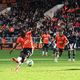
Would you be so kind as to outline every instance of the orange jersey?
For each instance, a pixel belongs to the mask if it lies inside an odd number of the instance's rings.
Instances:
[[[25,46],[23,47],[32,48],[33,48],[33,44],[32,35],[31,31],[27,31],[29,32],[26,32],[27,39],[25,41]]]
[[[65,45],[68,41],[67,37],[64,35],[61,36],[57,35],[56,38],[56,44],[58,48],[63,49],[65,48]]]
[[[32,48],[32,46],[31,42],[28,38],[24,37],[26,38],[18,37],[17,39],[17,43],[20,43],[23,49],[24,48]]]
[[[49,42],[50,35],[48,34],[44,34],[43,33],[42,38],[44,44],[48,44]]]
[[[30,40],[29,39],[25,39],[24,43],[23,48],[32,48],[32,45]]]
[[[24,38],[20,37],[17,38],[17,43],[20,43],[23,48],[24,42]]]

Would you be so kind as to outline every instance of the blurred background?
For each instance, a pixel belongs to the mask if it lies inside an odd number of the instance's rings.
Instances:
[[[76,34],[76,40],[77,48],[79,48],[80,46],[80,0],[0,0],[0,44],[2,43],[7,44],[3,46],[7,47],[9,43],[10,48],[11,46],[14,42],[15,42],[18,35],[21,29],[33,28],[31,29],[33,29],[33,33],[32,34],[34,43],[37,43],[34,45],[37,45],[36,48],[41,48],[38,46],[40,42],[40,38],[41,34],[45,31],[45,29],[49,32],[51,36],[55,36],[54,35],[57,31],[59,28],[63,28],[64,32],[64,33],[67,37],[73,33]],[[60,23],[63,23],[63,25],[60,25]]]

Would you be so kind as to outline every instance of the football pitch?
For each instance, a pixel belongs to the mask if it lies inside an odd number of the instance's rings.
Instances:
[[[60,58],[58,63],[55,63],[53,58],[52,56],[52,52],[50,49],[48,56],[42,56],[41,53],[42,53],[41,50],[35,50],[33,55],[29,58],[32,59],[34,61],[34,65],[31,67],[27,66],[27,65],[25,62],[22,66],[21,64],[21,69],[17,72],[16,73],[15,68],[17,64],[17,63],[11,61],[10,59],[13,57],[18,57],[20,51],[18,50],[14,50],[12,54],[10,56],[9,51],[10,50],[0,50],[0,80],[80,80],[80,51],[78,50],[76,54],[76,61],[74,62],[69,62],[67,56],[67,51],[64,52],[61,58]]]

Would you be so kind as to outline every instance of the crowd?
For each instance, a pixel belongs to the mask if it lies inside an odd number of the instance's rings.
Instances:
[[[54,36],[55,32],[56,34],[57,29],[61,28],[61,26],[64,30],[64,33],[67,37],[71,32],[75,32],[76,34],[78,45],[79,47],[80,45],[79,46],[80,40],[80,16],[79,18],[80,14],[80,6],[77,1],[78,0],[74,1],[74,0],[72,2],[67,0],[62,3],[64,3],[64,7],[57,11],[57,12],[53,18],[51,18],[44,16],[44,12],[49,9],[48,8],[51,8],[52,5],[50,3],[50,7],[48,7],[47,9],[41,8],[42,9],[38,8],[34,11],[35,10],[31,9],[27,12],[24,10],[23,9],[21,13],[20,10],[18,13],[18,9],[17,7],[13,7],[11,12],[8,14],[5,13],[5,14],[0,15],[0,36],[1,38],[4,37],[2,38],[7,37],[17,37],[19,33],[22,28],[27,29],[29,27],[33,29],[33,37],[40,37],[42,33],[46,30],[49,31],[50,35],[53,36]],[[60,23],[62,23],[61,25],[60,27]]]

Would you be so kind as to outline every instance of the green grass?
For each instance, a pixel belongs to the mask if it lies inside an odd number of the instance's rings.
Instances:
[[[55,63],[52,56],[52,51],[49,51],[49,55],[47,57],[45,56],[41,56],[41,50],[36,50],[32,56],[30,58],[34,61],[34,65],[32,67],[28,67],[27,64],[23,63],[25,64],[21,65],[21,69],[17,72],[16,73],[15,68],[17,64],[14,62],[13,62],[9,60],[13,57],[18,57],[20,51],[19,50],[15,50],[12,55],[9,54],[9,50],[0,50],[0,80],[80,80],[80,61],[79,59],[80,55],[80,51],[77,51],[76,56],[76,62],[69,62],[67,56],[67,51],[65,51],[61,58],[60,58],[58,63]]]

